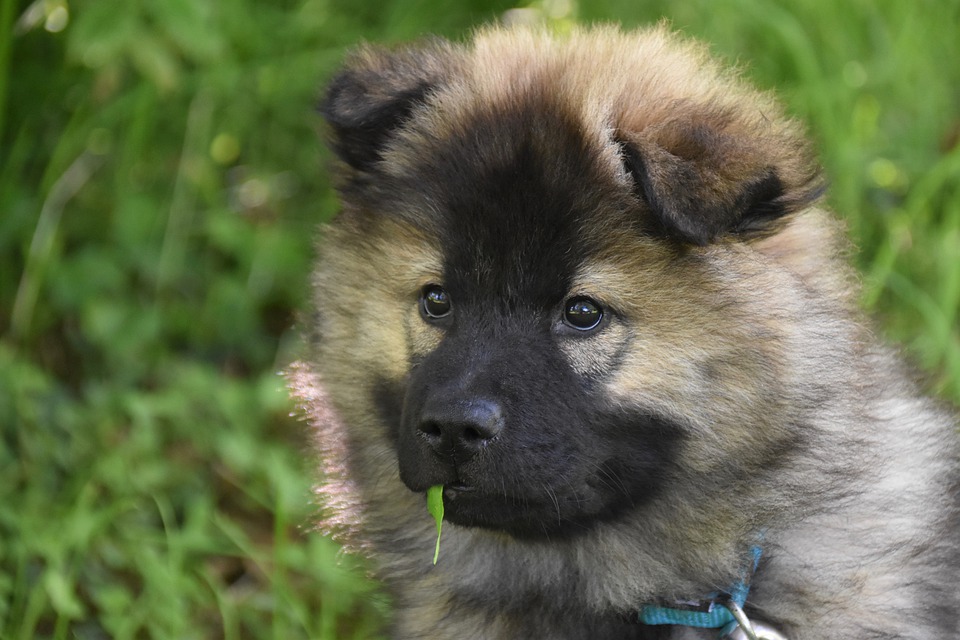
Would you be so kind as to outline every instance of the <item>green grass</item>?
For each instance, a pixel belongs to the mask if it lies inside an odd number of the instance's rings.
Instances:
[[[0,638],[359,638],[371,636],[388,606],[352,559],[339,557],[334,543],[310,529],[312,469],[305,426],[293,418],[278,372],[298,353],[296,314],[304,305],[314,227],[336,208],[325,172],[312,103],[348,44],[361,40],[398,41],[434,31],[454,37],[514,6],[510,1],[172,0],[167,2],[64,0],[36,3],[0,1]],[[832,184],[830,203],[848,222],[864,284],[864,303],[930,374],[936,391],[960,401],[960,64],[960,2],[693,0],[594,0],[564,14],[562,3],[546,3],[557,19],[647,24],[666,16],[678,28],[709,41],[717,53],[744,66],[747,76],[782,95],[792,112],[809,124]]]

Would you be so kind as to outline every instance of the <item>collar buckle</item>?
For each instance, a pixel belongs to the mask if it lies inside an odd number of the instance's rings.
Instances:
[[[761,623],[751,622],[741,607],[734,600],[723,603],[735,618],[721,633],[720,640],[788,640],[784,636],[774,629]]]

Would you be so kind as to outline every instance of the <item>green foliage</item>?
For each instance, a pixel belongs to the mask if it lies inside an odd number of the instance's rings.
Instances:
[[[298,343],[293,326],[305,299],[314,227],[334,211],[313,109],[321,84],[348,45],[365,36],[386,39],[413,36],[414,23],[401,29],[345,4],[320,1],[188,0],[114,2],[41,0],[27,6],[5,1],[0,16],[0,110],[5,124],[0,133],[0,423],[0,637],[340,638],[369,636],[382,618],[383,603],[351,561],[338,565],[334,543],[312,531],[306,428],[293,418],[278,372],[292,359]],[[466,28],[485,8],[476,3],[448,13],[447,31]]]
[[[343,638],[372,636],[387,607],[353,560],[338,557],[334,544],[310,530],[310,477],[305,427],[294,419],[278,373],[297,353],[296,312],[304,307],[314,228],[335,211],[311,107],[346,46],[360,40],[398,41],[433,32],[455,37],[515,6],[512,2],[419,0],[126,0],[0,0],[0,623],[2,638],[207,637]],[[866,287],[865,304],[878,311],[892,336],[908,344],[948,396],[960,400],[960,92],[960,3],[954,0],[901,3],[736,0],[541,2],[520,11],[526,17],[547,16],[561,30],[575,21],[618,20],[630,26],[669,17],[676,27],[712,42],[719,53],[744,62],[752,79],[783,94],[793,112],[810,124],[832,181],[831,202],[849,222]]]

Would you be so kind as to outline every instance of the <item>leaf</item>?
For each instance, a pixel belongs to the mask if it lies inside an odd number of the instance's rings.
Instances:
[[[53,607],[57,613],[71,619],[78,619],[85,615],[83,606],[76,593],[76,586],[60,570],[52,569],[47,571],[44,577],[44,585]]]
[[[443,485],[436,485],[429,488],[427,492],[427,507],[429,512],[433,517],[436,523],[437,533],[437,537],[433,564],[436,565],[438,560],[442,527],[442,522],[444,513],[443,496]]]

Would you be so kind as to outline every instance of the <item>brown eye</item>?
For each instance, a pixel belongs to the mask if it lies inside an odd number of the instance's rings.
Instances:
[[[587,331],[592,330],[599,326],[603,317],[603,312],[601,307],[594,301],[589,298],[580,296],[569,299],[565,304],[563,321],[569,326],[581,331]]]
[[[421,292],[420,306],[424,318],[434,320],[443,318],[449,315],[452,309],[450,300],[446,291],[438,285],[433,284],[425,286]]]

